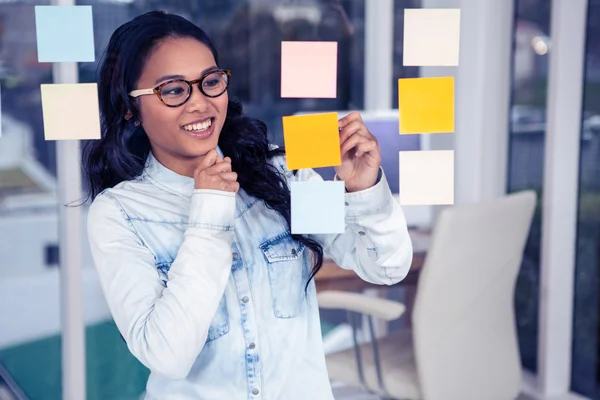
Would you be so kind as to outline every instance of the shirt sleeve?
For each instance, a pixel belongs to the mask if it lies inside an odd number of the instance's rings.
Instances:
[[[379,179],[374,186],[365,190],[345,194],[345,217],[346,229],[344,234],[329,234],[309,235],[323,245],[325,257],[329,258],[342,268],[355,271],[360,278],[370,283],[392,285],[402,280],[407,275],[411,265],[413,256],[413,249],[404,214],[399,203],[393,197],[383,169],[380,168]],[[301,169],[295,176],[291,175],[291,180],[300,181],[323,181],[322,177],[312,169]]]
[[[189,225],[185,232],[184,240],[170,269],[167,288],[163,285],[156,269],[154,255],[145,245],[116,198],[107,192],[98,196],[91,205],[88,215],[88,234],[93,259],[98,272],[101,285],[111,313],[132,354],[149,369],[170,379],[182,379],[186,377],[204,345],[212,319],[216,313],[230,275],[235,199],[235,193],[196,190],[192,196]]]

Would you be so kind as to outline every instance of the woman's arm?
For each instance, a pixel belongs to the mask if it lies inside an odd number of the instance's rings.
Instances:
[[[88,233],[93,258],[108,305],[117,326],[127,343],[132,354],[149,369],[170,379],[185,379],[204,345],[209,327],[223,295],[231,271],[231,247],[234,235],[233,226],[235,207],[235,194],[211,190],[196,190],[192,196],[189,223],[184,240],[170,269],[167,288],[163,286],[156,269],[154,256],[138,236],[115,197],[106,192],[98,196],[90,207],[88,218]]]
[[[394,284],[402,280],[407,274],[411,266],[413,254],[412,244],[403,212],[398,202],[393,198],[387,181],[382,169],[380,169],[380,178],[376,184],[370,188],[360,191],[345,194],[345,214],[346,230],[344,234],[310,235],[317,241],[323,245],[325,257],[331,258],[340,267],[353,270],[365,281],[376,284]],[[302,169],[290,180],[301,181],[322,181],[321,176],[312,169]]]

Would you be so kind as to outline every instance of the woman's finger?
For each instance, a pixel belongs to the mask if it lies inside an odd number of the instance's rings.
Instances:
[[[239,190],[239,183],[234,181],[222,180],[221,182],[222,190],[225,191],[232,192],[236,192],[236,194]]]
[[[360,143],[370,140],[360,135],[352,135],[349,139],[345,141],[343,145],[341,147],[341,155],[343,158],[346,154],[348,152],[355,147]]]
[[[355,152],[356,157],[360,157],[365,154],[373,154],[377,153],[378,146],[377,142],[376,142],[372,140],[366,140],[366,141],[359,143],[356,147],[356,154]],[[378,158],[381,155],[377,155]]]
[[[340,133],[340,143],[343,144],[349,138],[355,134],[360,134],[364,135],[365,134],[360,132],[367,129],[365,128],[361,121],[353,121],[344,127]]]
[[[230,172],[232,170],[231,163],[226,161],[221,161],[206,169],[206,172],[211,175],[214,175],[226,172]]]
[[[221,178],[222,178],[229,181],[237,181],[238,175],[236,172],[232,172],[225,172],[220,174]]]
[[[203,158],[198,165],[197,170],[198,172],[206,169],[209,168],[214,165],[219,157],[219,155],[217,151],[213,149],[213,150],[209,151]]]
[[[342,130],[349,124],[354,121],[358,121],[362,122],[362,118],[358,112],[354,111],[339,120],[338,123],[339,129]]]

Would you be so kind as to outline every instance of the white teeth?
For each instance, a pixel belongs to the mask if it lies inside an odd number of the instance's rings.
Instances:
[[[184,129],[188,131],[203,131],[208,129],[212,124],[212,120],[210,119],[201,123],[191,124],[183,126],[183,130]]]

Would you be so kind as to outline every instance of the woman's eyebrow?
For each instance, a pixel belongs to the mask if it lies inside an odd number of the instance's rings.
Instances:
[[[163,81],[175,79],[181,79],[185,78],[181,75],[166,75],[159,78],[155,81],[155,84],[157,84]]]
[[[159,84],[159,83],[167,80],[178,79],[184,79],[184,76],[180,75],[166,75],[161,77],[155,81],[155,84]],[[201,76],[213,70],[218,69],[218,67],[216,66],[212,66],[205,69],[201,72]]]

